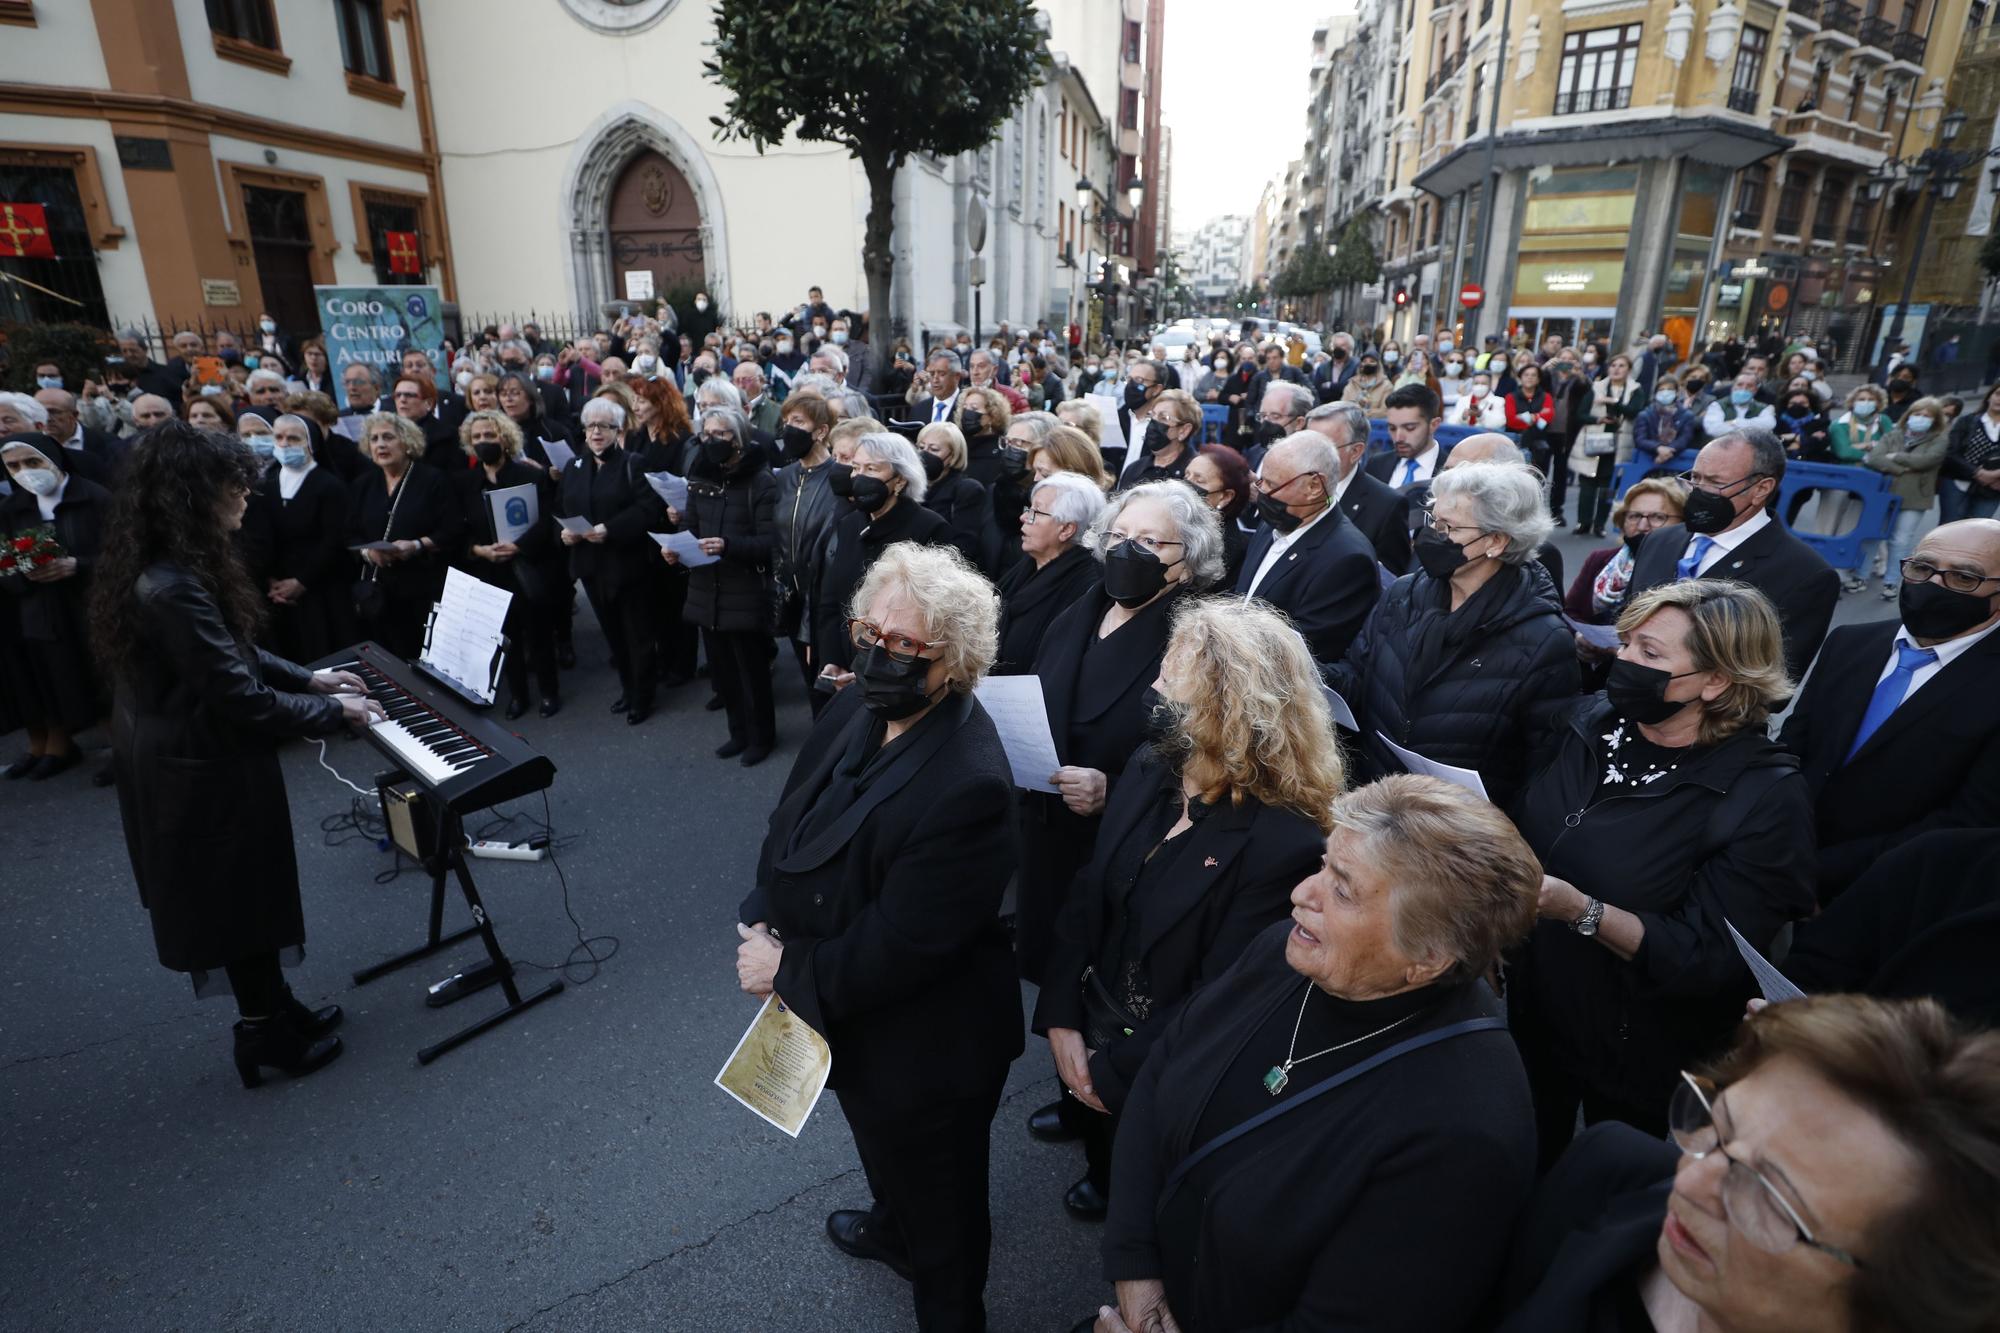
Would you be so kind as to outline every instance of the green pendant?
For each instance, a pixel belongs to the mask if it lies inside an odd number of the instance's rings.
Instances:
[[[1289,1076],[1285,1069],[1279,1066],[1273,1066],[1262,1079],[1262,1083],[1268,1094],[1274,1097],[1280,1094],[1289,1082]]]

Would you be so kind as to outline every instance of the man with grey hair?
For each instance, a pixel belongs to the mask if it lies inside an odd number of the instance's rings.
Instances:
[[[119,331],[117,337],[118,348],[131,382],[140,392],[155,394],[172,399],[177,398],[187,373],[177,373],[173,367],[151,360],[148,336],[140,330],[128,327]]]
[[[971,352],[968,362],[968,378],[973,386],[1000,394],[1009,404],[1010,413],[1028,411],[1027,399],[1020,392],[1003,382],[1001,374],[1002,361],[998,353],[982,348],[976,348]]]
[[[1255,441],[1244,453],[1253,471],[1260,469],[1269,446],[1305,429],[1307,417],[1314,405],[1314,395],[1309,388],[1280,378],[1266,386],[1256,408]]]
[[[1382,566],[1398,577],[1408,571],[1412,547],[1406,499],[1370,474],[1362,464],[1369,445],[1369,423],[1365,412],[1357,403],[1333,402],[1314,407],[1306,418],[1305,429],[1324,435],[1337,450],[1342,473],[1334,488],[1334,500],[1351,523],[1370,541]]]
[[[1307,643],[1317,663],[1339,662],[1381,595],[1376,554],[1368,538],[1349,522],[1333,498],[1342,472],[1339,452],[1326,434],[1307,429],[1288,436],[1270,449],[1253,484],[1256,507],[1266,522],[1249,543],[1235,590],[1246,597],[1255,596],[1287,614]]]
[[[281,409],[286,393],[286,384],[284,376],[275,370],[261,368],[251,373],[247,382],[247,394],[250,405],[265,414]]]
[[[962,367],[957,356],[940,345],[926,356],[924,376],[929,392],[914,404],[911,419],[928,424],[951,420],[958,404]]]
[[[43,429],[66,451],[62,464],[78,474],[108,486],[113,484],[127,449],[123,442],[81,423],[76,398],[64,388],[42,388],[32,396],[46,410],[47,420]]]
[[[1704,445],[1686,479],[1690,487],[1682,524],[1656,529],[1642,544],[1628,584],[1627,601],[1653,587],[1681,579],[1708,577],[1742,582],[1758,589],[1772,602],[1783,630],[1787,671],[1794,682],[1800,681],[1826,634],[1840,595],[1840,580],[1824,559],[1771,516],[1786,466],[1786,455],[1775,434],[1756,428],[1736,428]]]
[[[175,416],[173,404],[167,397],[150,393],[142,393],[132,401],[133,424],[138,431],[147,430]]]
[[[845,382],[848,369],[848,359],[844,350],[830,343],[825,343],[813,351],[808,363],[809,371],[828,375],[838,381]]]
[[[731,374],[730,381],[743,399],[743,410],[750,421],[753,432],[767,440],[774,439],[781,420],[781,407],[766,391],[766,374],[754,357],[739,359]]]

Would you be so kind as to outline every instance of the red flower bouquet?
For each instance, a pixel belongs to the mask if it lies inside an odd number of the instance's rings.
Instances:
[[[42,567],[65,557],[67,553],[57,540],[52,524],[8,536],[4,549],[0,547],[0,577],[24,574],[29,569]]]

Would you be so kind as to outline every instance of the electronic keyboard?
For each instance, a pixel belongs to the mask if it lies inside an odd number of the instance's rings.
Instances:
[[[444,683],[371,641],[342,650],[312,664],[312,670],[348,670],[362,679],[368,696],[381,705],[387,718],[368,727],[367,738],[395,764],[425,786],[452,812],[462,815],[550,787],[556,770],[552,762],[522,739],[477,711]]]

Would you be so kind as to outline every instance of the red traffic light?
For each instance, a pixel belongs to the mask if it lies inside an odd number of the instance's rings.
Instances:
[[[1393,292],[1393,303],[1398,307],[1406,306],[1409,302],[1409,295],[1406,289],[1399,287]]]

